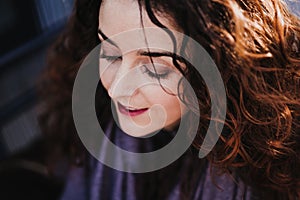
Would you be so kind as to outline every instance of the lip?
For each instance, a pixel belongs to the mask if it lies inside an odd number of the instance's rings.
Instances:
[[[148,108],[137,109],[133,108],[134,109],[129,109],[129,108],[123,105],[118,102],[118,109],[120,112],[121,113],[125,115],[133,117],[133,116],[137,116],[142,114],[148,110]]]

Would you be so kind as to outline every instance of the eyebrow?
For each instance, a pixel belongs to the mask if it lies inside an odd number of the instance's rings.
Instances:
[[[142,50],[138,50],[137,54],[142,56],[157,57],[167,56],[168,57],[173,57],[174,55],[173,53],[166,51],[158,52],[154,52],[149,50],[149,51]]]
[[[142,50],[138,50],[137,54],[142,56],[155,57],[169,57],[177,59],[178,61],[182,61],[183,59],[182,57],[177,55],[174,53],[167,51],[158,52],[154,52],[149,50],[148,51]],[[98,33],[103,39],[104,40],[113,45],[117,47],[118,47],[117,44],[110,39],[102,32],[100,28],[98,29]]]
[[[165,57],[163,56],[174,58],[179,61],[182,62],[184,61],[184,57],[183,59],[180,55],[179,57],[177,54],[167,51],[157,52],[148,51],[140,50],[138,52],[139,55],[153,57]]]

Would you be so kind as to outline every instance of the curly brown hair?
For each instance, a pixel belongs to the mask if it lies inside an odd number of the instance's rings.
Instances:
[[[289,199],[295,199],[300,198],[300,73],[300,20],[290,12],[284,2],[277,0],[173,0],[139,0],[140,5],[144,7],[151,21],[159,27],[164,27],[157,19],[156,15],[160,13],[166,13],[186,35],[190,36],[206,49],[214,60],[221,74],[225,84],[228,106],[224,130],[217,144],[207,158],[213,165],[226,172],[236,170],[246,183],[272,191],[266,194],[266,198]],[[72,89],[76,74],[85,56],[100,42],[97,35],[100,0],[77,0],[71,17],[66,28],[49,51],[48,60],[48,67],[41,82],[40,89],[45,109],[41,115],[40,120],[44,131],[51,146],[51,159],[61,155],[65,156],[71,160],[84,156],[86,152],[77,135],[73,121],[71,104],[72,98]],[[205,120],[211,120],[209,114],[210,102],[203,93],[203,86],[196,72],[191,69],[184,74],[191,83],[200,101],[199,105],[201,112],[206,110],[200,117]],[[201,126],[193,146],[197,148],[201,147],[203,135]],[[99,107],[105,107],[106,97]]]

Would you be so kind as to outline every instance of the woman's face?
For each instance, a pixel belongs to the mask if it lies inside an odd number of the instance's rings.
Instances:
[[[100,7],[99,22],[99,37],[102,42],[100,53],[99,68],[101,81],[115,105],[119,123],[122,130],[131,136],[142,137],[161,129],[172,130],[180,121],[181,117],[187,110],[177,96],[181,87],[177,87],[182,76],[174,66],[170,56],[164,49],[173,49],[173,44],[170,37],[166,37],[166,33],[151,22],[146,12],[142,9],[142,14],[143,26],[142,26],[139,7],[137,2],[131,1],[110,1],[104,1]],[[157,17],[167,28],[176,30],[165,17]],[[154,28],[160,31],[148,32],[141,32],[141,27],[150,28]],[[149,55],[156,55],[151,57],[155,68],[153,67]],[[131,35],[128,35],[128,31],[133,31]],[[106,36],[110,41],[104,41]],[[152,46],[159,47],[161,48],[152,48]],[[181,39],[175,36],[177,40]],[[150,47],[149,49],[144,47]]]

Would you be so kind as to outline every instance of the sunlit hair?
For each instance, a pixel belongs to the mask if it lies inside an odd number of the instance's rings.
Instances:
[[[244,178],[245,182],[266,190],[266,198],[288,199],[300,198],[300,29],[300,22],[298,18],[289,12],[284,2],[277,0],[163,0],[145,1],[139,0],[140,5],[146,10],[151,21],[159,27],[164,27],[156,18],[160,15],[168,17],[185,34],[191,37],[201,44],[211,55],[218,67],[225,84],[228,104],[227,116],[224,130],[216,146],[207,158],[214,165],[228,173],[234,169]],[[99,42],[97,37],[98,19],[98,13],[101,2],[94,0],[78,0],[66,29],[51,48],[48,58],[48,67],[40,87],[45,109],[41,116],[41,123],[44,131],[49,138],[52,154],[59,155],[66,155],[70,158],[76,158],[85,151],[79,140],[74,127],[71,110],[71,96],[73,83],[80,64],[84,58]],[[210,102],[203,93],[204,87],[201,78],[194,69],[188,68],[185,75],[192,85],[199,99],[199,104],[203,121],[211,120],[209,114]],[[100,119],[108,120],[106,116],[107,96],[104,91],[100,95],[104,101],[99,103]],[[199,149],[203,138],[203,127],[199,127],[199,131],[193,146]]]

